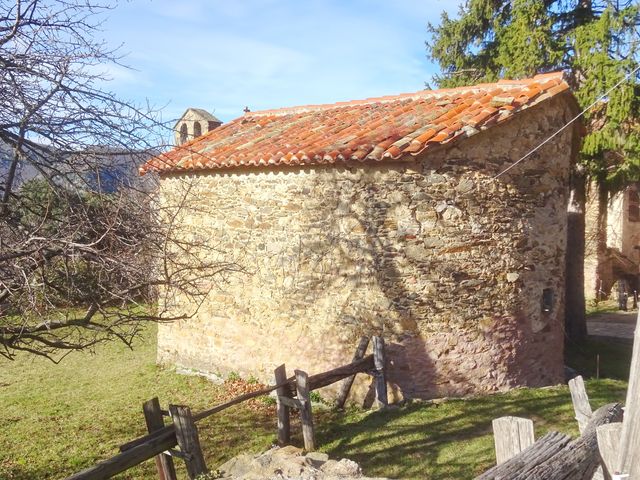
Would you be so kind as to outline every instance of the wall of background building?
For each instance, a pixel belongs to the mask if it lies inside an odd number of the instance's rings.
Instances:
[[[174,127],[174,145],[179,146],[196,138],[220,126],[222,122],[206,110],[194,108],[188,108],[182,116],[177,122]]]
[[[598,272],[599,258],[597,247],[597,228],[599,211],[598,200],[598,190],[595,182],[591,182],[588,186],[587,191],[587,198],[585,210],[585,253],[584,266],[585,300],[590,301],[596,298],[600,289]]]
[[[610,294],[609,290],[622,273],[616,269],[616,262],[606,255],[597,253],[597,221],[599,213],[598,194],[598,189],[595,183],[591,183],[589,190],[586,212],[585,288],[585,295],[588,300],[594,300],[598,295],[598,291],[602,295]],[[607,207],[606,245],[632,262],[636,264],[636,275],[637,273],[637,266],[640,262],[640,250],[635,246],[640,246],[640,216],[630,215],[630,195],[637,191],[637,185],[632,185],[623,190],[611,195]],[[636,288],[629,283],[629,289]]]

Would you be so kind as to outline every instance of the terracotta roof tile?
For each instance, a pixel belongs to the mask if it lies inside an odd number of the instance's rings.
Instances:
[[[171,172],[254,166],[328,164],[351,161],[381,161],[409,159],[439,145],[451,142],[459,138],[473,135],[484,129],[507,120],[520,111],[544,101],[569,89],[560,71],[522,80],[503,80],[493,83],[458,88],[427,91],[324,105],[313,105],[248,113],[166,153],[154,158],[140,168],[141,175],[150,171]]]

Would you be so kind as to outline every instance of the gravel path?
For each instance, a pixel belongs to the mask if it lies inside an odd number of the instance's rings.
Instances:
[[[588,334],[592,336],[610,337],[628,339],[633,339],[637,316],[637,311],[621,311],[617,312],[600,313],[587,316],[587,326]]]

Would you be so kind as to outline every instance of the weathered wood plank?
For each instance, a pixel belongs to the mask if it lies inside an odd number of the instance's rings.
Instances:
[[[600,465],[597,442],[597,426],[621,420],[622,416],[622,408],[620,404],[607,404],[594,412],[582,435],[571,443],[561,452],[547,463],[532,469],[530,477],[518,477],[522,480],[529,478],[533,480],[558,480],[563,479],[590,480]]]
[[[533,421],[529,419],[510,416],[505,416],[492,421],[496,457],[496,461],[498,465],[502,464],[533,444],[535,441]]]
[[[294,408],[295,409],[300,410],[304,408],[302,403],[298,399],[285,397],[278,397],[278,401],[280,402],[284,405],[290,408]]]
[[[157,397],[155,397],[143,404],[143,411],[148,431],[150,433],[163,429],[165,426],[162,411]],[[177,480],[175,469],[172,458],[169,456],[164,454],[160,454],[155,457],[156,466],[158,473],[159,480]]]
[[[476,479],[479,480],[591,480],[600,463],[598,451],[596,432],[597,427],[604,424],[619,421],[622,417],[622,409],[620,404],[607,404],[594,412],[582,435],[578,438],[572,441],[566,436],[553,431],[509,460],[489,470]]]
[[[309,389],[312,391],[332,384],[354,374],[364,372],[370,372],[375,368],[374,365],[373,355],[368,355],[360,360],[325,372],[309,376]]]
[[[161,453],[173,447],[177,444],[174,427],[172,425],[170,430],[165,427],[160,435],[150,438],[146,441],[131,448],[126,451],[70,476],[67,480],[105,480]]]
[[[386,361],[385,356],[384,341],[383,337],[375,336],[373,338],[373,351],[375,371],[375,381],[376,403],[378,408],[384,408],[388,406],[388,398],[387,391],[385,365]]]
[[[207,469],[200,444],[196,425],[188,406],[169,405],[169,411],[174,423],[176,434],[177,442],[183,455],[188,475],[191,480],[195,480],[200,475],[207,473]]]
[[[567,436],[557,432],[549,432],[532,445],[513,457],[507,461],[496,466],[485,472],[476,478],[476,480],[510,480],[515,478],[519,473],[525,473],[538,463],[542,463],[547,461],[563,449],[572,440]]]
[[[355,374],[346,378],[343,382],[336,400],[335,405],[335,409],[342,409],[344,406],[348,397],[351,388],[355,379],[356,375]],[[369,342],[369,337],[363,336],[360,340],[353,358],[352,363],[357,361],[363,358],[366,352]]]
[[[605,479],[610,480],[615,472],[616,474],[616,463],[618,459],[618,455],[620,446],[620,439],[622,427],[622,423],[611,423],[599,426],[598,426],[596,430],[599,453],[602,461],[604,477]]]
[[[309,452],[315,450],[315,439],[311,405],[309,385],[309,376],[303,371],[299,370],[295,370],[297,396],[303,407],[300,411],[304,444],[304,449]]]
[[[280,386],[276,389],[277,395],[277,441],[280,446],[284,446],[290,444],[290,406],[286,404],[285,399],[290,399],[291,395],[291,390],[287,381],[286,372],[286,368],[284,364],[282,364],[274,370],[275,384]]]
[[[631,479],[640,479],[640,329],[637,322],[640,321],[640,312],[639,310],[634,337],[634,341],[628,387],[625,405],[625,413],[621,431],[619,455],[616,465],[616,470],[622,474],[629,474]]]
[[[606,478],[601,464],[600,466],[598,466],[593,475],[591,479],[592,480],[611,480],[610,478]]]
[[[575,417],[578,423],[580,433],[582,433],[593,413],[589,401],[582,376],[577,376],[568,382],[575,414]]]

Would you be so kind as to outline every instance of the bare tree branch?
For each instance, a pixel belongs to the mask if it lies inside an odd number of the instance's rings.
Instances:
[[[189,197],[188,186],[177,205],[163,205],[154,193],[156,185],[151,175],[141,179],[136,174],[141,163],[162,152],[165,137],[170,138],[172,132],[155,109],[132,104],[107,90],[105,67],[122,66],[120,55],[100,40],[100,26],[105,13],[114,6],[97,0],[0,0],[0,356],[11,359],[20,351],[59,360],[72,350],[93,348],[102,342],[114,339],[129,345],[147,322],[167,322],[187,319],[194,315],[211,289],[222,287],[227,273],[242,270],[208,242],[195,239],[187,241],[175,234],[175,225]],[[170,314],[155,305],[170,305],[178,297],[184,311]],[[167,298],[158,303],[159,294]]]

